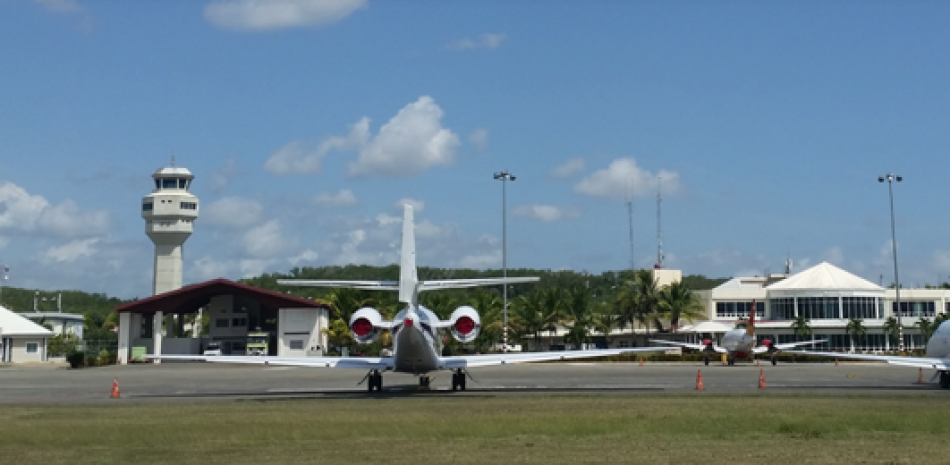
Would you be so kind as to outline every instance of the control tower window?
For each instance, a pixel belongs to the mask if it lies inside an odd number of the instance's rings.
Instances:
[[[162,179],[162,188],[165,189],[176,189],[178,184],[178,179],[176,178],[173,178],[169,179]]]
[[[143,203],[143,208],[142,206],[143,211],[152,211],[153,209],[153,203],[151,202],[146,202],[148,203]]]
[[[160,189],[160,181],[159,179],[155,179],[154,182],[155,182],[155,186],[156,190]]]
[[[177,186],[181,189],[186,189],[187,185],[187,180],[185,179],[179,179],[178,182],[179,185]]]

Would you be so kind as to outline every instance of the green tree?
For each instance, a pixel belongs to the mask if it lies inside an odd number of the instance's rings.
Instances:
[[[481,330],[474,342],[475,350],[479,352],[487,352],[497,343],[502,342],[503,336],[503,304],[502,299],[498,292],[492,289],[476,288],[475,292],[469,295],[469,305],[476,309],[479,313],[481,321]]]
[[[353,337],[346,322],[339,318],[331,320],[329,327],[322,330],[322,333],[326,335],[331,346],[336,348],[351,347],[354,341]]]
[[[606,302],[598,302],[595,307],[593,317],[593,323],[594,329],[604,335],[607,346],[611,347],[611,332],[615,329],[621,329],[625,328],[627,322],[620,313],[617,312],[616,309]]]
[[[919,329],[922,336],[924,342],[928,341],[932,335],[935,329],[933,322],[927,318],[921,316],[915,324]]]
[[[55,335],[48,340],[47,348],[49,356],[57,357],[66,356],[79,350],[83,340],[70,332],[67,333]]]
[[[631,326],[634,321],[638,322],[646,328],[649,337],[650,326],[662,329],[657,308],[660,294],[657,284],[649,270],[639,270],[634,273],[633,279],[625,283],[618,293],[617,301],[620,309],[625,318],[630,318]]]
[[[892,347],[896,348],[898,345],[900,332],[898,319],[893,316],[889,316],[883,323],[882,328],[887,336],[890,342]]]
[[[812,329],[810,325],[810,320],[803,316],[798,316],[793,319],[791,324],[791,328],[793,332],[798,340],[805,340],[811,337],[813,333]]]
[[[567,292],[567,298],[563,305],[564,322],[570,325],[567,333],[564,338],[565,343],[570,344],[575,348],[581,348],[582,345],[590,342],[590,327],[593,325],[591,308],[592,304],[592,298],[591,293],[586,286],[576,286]]]
[[[360,308],[373,305],[374,301],[366,291],[346,288],[333,288],[330,292],[327,300],[333,309],[334,317],[343,320],[347,325],[352,315]]]
[[[549,289],[538,289],[516,299],[509,315],[514,317],[510,322],[513,329],[522,337],[532,336],[534,340],[535,350],[541,350],[541,333],[554,328],[559,316],[559,308],[563,300],[563,291],[559,288],[551,288]]]
[[[863,319],[859,318],[850,318],[845,328],[845,329],[850,338],[851,342],[852,349],[854,349],[856,339],[860,340],[866,333],[866,328],[863,323]]]
[[[700,319],[706,319],[707,314],[706,309],[697,294],[693,293],[687,285],[681,281],[677,281],[661,289],[659,293],[658,306],[660,313],[666,317],[670,323],[672,330],[674,330],[678,327],[680,320],[685,320],[691,322]]]

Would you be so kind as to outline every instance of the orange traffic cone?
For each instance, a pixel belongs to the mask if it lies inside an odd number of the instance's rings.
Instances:
[[[836,357],[835,362],[835,366],[839,366],[838,360]]]
[[[922,368],[919,368],[919,372],[918,377],[917,384],[924,384]]]
[[[701,372],[699,369],[698,371],[695,390],[704,390],[704,386]]]
[[[758,359],[756,359],[756,366],[759,367],[760,365],[760,363]]]
[[[641,356],[639,360],[639,364],[641,367],[645,364],[643,363],[643,359]]]
[[[120,393],[117,378],[115,378],[112,388],[110,398],[118,398],[120,397]]]
[[[764,370],[760,369],[760,375],[758,384],[758,388],[762,389],[766,388],[766,383],[764,374]]]

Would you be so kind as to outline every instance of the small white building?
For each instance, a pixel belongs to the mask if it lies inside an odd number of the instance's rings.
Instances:
[[[17,313],[0,306],[0,362],[8,363],[47,362],[47,341],[54,333]]]
[[[84,315],[80,314],[57,312],[25,312],[20,315],[31,320],[39,325],[48,324],[55,335],[72,334],[81,339],[83,338],[84,319]]]

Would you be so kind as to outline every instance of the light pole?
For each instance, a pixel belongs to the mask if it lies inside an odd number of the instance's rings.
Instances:
[[[893,181],[899,182],[903,181],[901,176],[889,173],[884,176],[879,177],[879,182],[883,183],[886,179],[889,189],[890,211],[892,239],[892,246],[894,265],[897,316],[899,336],[899,351],[902,355],[904,351],[903,327],[902,325],[900,299],[900,289],[898,269],[898,263],[894,215],[893,198],[893,188],[892,190]]]
[[[494,173],[494,180],[502,180],[503,190],[502,214],[503,226],[503,278],[507,278],[507,249],[506,244],[507,240],[506,236],[507,232],[506,221],[506,189],[507,181],[513,181],[517,178],[506,170]],[[508,287],[506,282],[503,286],[503,352],[508,353],[508,296]]]

